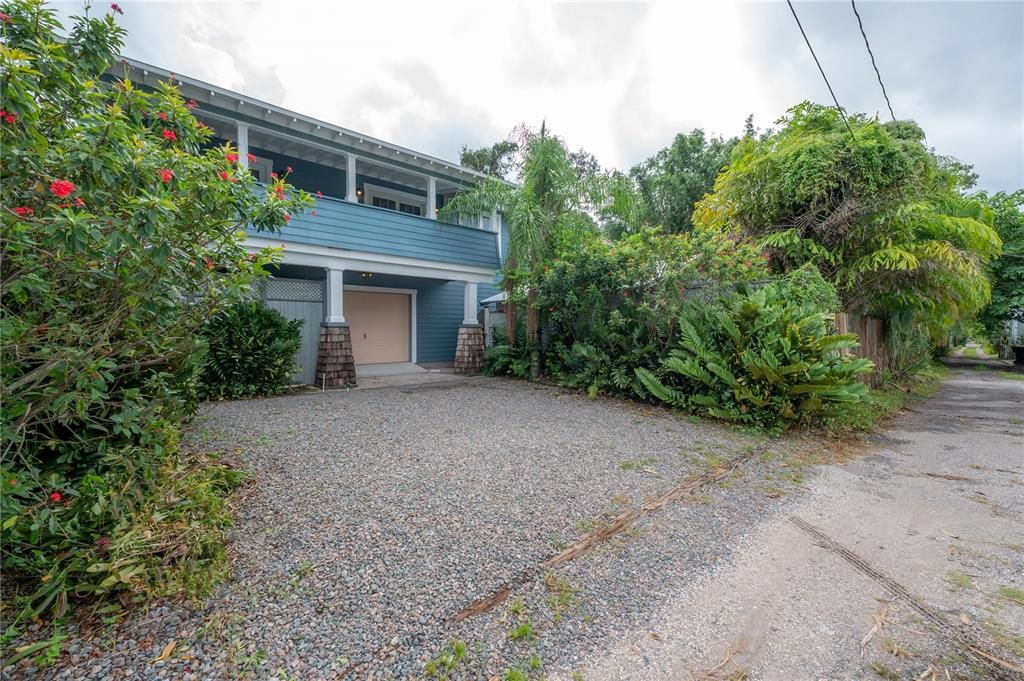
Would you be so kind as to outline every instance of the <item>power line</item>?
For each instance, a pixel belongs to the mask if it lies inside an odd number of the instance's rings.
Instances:
[[[855,0],[851,0],[851,5],[858,22],[859,28],[862,35],[880,86],[891,116],[894,122],[896,119],[893,110],[878,68],[869,42],[864,29],[863,24],[855,3]]]
[[[787,3],[809,50],[826,84],[836,106],[851,136],[856,139],[845,113],[843,109],[840,105],[831,85],[828,80],[826,75],[802,26],[791,0],[787,0]]]

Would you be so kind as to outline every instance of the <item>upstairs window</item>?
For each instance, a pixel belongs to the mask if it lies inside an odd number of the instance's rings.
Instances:
[[[420,206],[403,203],[399,203],[398,211],[405,213],[417,216],[422,216],[422,211]]]
[[[390,210],[396,210],[396,201],[394,200],[381,197],[377,196],[372,196],[372,204],[374,207],[383,208]]]

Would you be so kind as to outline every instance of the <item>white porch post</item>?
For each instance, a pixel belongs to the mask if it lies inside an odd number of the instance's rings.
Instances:
[[[436,202],[436,179],[433,177],[428,177],[427,184],[427,198],[426,217],[429,219],[436,219],[437,215]]]
[[[357,190],[356,165],[357,159],[356,155],[352,153],[347,153],[346,177],[347,183],[346,200],[354,203],[358,203]]]
[[[478,300],[478,283],[467,281],[464,284],[464,314],[463,325],[479,325],[477,316]]]
[[[326,271],[327,277],[327,311],[325,322],[330,324],[341,323],[345,323],[343,311],[343,282],[344,270],[331,268]]]
[[[237,130],[237,142],[239,158],[239,166],[245,170],[249,168],[248,156],[249,152],[248,137],[248,124],[240,122],[236,122]]]

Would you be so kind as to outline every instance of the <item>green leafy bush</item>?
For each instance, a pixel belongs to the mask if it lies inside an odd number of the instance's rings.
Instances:
[[[857,344],[857,336],[833,334],[835,294],[816,271],[805,268],[786,278],[754,290],[739,290],[710,305],[693,301],[684,305],[680,318],[677,343],[654,371],[638,366],[635,373],[651,396],[668,404],[737,423],[754,425],[776,431],[826,414],[831,404],[859,401],[867,392],[866,386],[857,382],[857,376],[872,369],[871,361],[846,355],[840,352]],[[821,305],[832,301],[832,308]]]
[[[216,399],[261,396],[280,394],[293,385],[292,376],[295,370],[295,356],[301,345],[300,331],[302,322],[287,320],[280,313],[256,301],[237,304],[219,313],[207,322],[203,329],[208,348],[199,382],[199,395],[205,398]]]
[[[147,93],[126,80],[104,80],[104,73],[116,64],[124,33],[110,15],[78,19],[66,36],[52,13],[35,0],[2,2],[0,121],[2,251],[0,285],[4,321],[0,329],[0,396],[5,414],[0,429],[0,557],[5,579],[4,600],[19,599],[8,622],[14,625],[45,613],[64,614],[70,596],[154,587],[178,568],[206,560],[213,545],[202,534],[220,522],[193,504],[211,488],[196,476],[173,486],[181,496],[163,501],[170,471],[179,470],[178,427],[193,408],[202,323],[221,308],[242,299],[275,258],[275,249],[250,254],[243,245],[245,225],[276,231],[312,201],[281,182],[259,189],[231,149],[207,147],[211,132],[200,125],[173,83]],[[185,525],[168,524],[175,508],[195,507],[196,515]]]
[[[596,237],[565,251],[543,271],[538,288],[538,304],[543,315],[547,374],[564,385],[585,389],[592,395],[608,392],[646,399],[647,394],[633,370],[637,367],[654,369],[672,347],[678,330],[678,313],[683,301],[690,297],[713,298],[735,282],[756,279],[766,276],[764,259],[752,245],[717,232],[668,235],[649,227],[613,243]]]

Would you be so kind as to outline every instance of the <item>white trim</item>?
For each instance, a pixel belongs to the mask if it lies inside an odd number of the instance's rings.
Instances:
[[[426,218],[433,220],[437,220],[437,212],[436,199],[437,193],[436,178],[432,177],[428,177],[427,197]]]
[[[425,210],[425,205],[426,197],[422,197],[399,190],[388,187],[384,187],[371,182],[371,178],[364,178],[363,182],[364,194],[364,205],[372,206],[372,198],[375,197],[390,200],[394,200],[396,204],[395,212],[399,212],[397,204],[402,203],[409,205],[414,205],[420,209],[421,213],[419,217],[427,217]]]
[[[410,296],[410,363],[417,363],[417,289],[412,289],[370,286],[362,285],[354,285],[344,284],[343,291],[375,292],[384,293],[405,294]]]
[[[464,318],[462,322],[463,325],[475,325],[479,324],[478,317],[479,306],[478,299],[478,282],[464,281]]]
[[[174,73],[166,69],[123,56],[119,61],[142,73],[142,82],[150,84],[171,79],[182,85],[199,90],[187,96],[196,95],[196,99],[216,102],[223,108],[235,106],[237,110],[268,119],[274,116],[280,120],[274,122],[298,130],[300,125],[309,129],[301,132],[321,137],[328,141],[338,137],[345,137],[349,146],[363,146],[370,152],[374,147],[399,156],[404,163],[422,168],[424,175],[443,169],[447,171],[447,177],[463,180],[467,177],[483,180],[489,179],[486,174],[445,160],[387,142],[349,129],[308,116],[193,78]],[[124,76],[120,63],[108,70],[115,78]],[[516,185],[505,180],[500,180],[510,186]],[[222,104],[217,97],[226,100]]]
[[[328,268],[325,273],[327,281],[327,311],[324,322],[329,323],[345,323],[344,312],[344,301],[343,286],[344,270],[336,268]]]
[[[479,283],[491,283],[496,273],[495,269],[405,257],[348,250],[248,236],[243,244],[252,251],[264,248],[284,246],[283,263],[337,269],[347,269],[397,275],[436,279],[472,281]]]
[[[242,169],[248,169],[249,166],[248,161],[249,148],[248,143],[248,125],[243,122],[236,121],[236,133],[239,158],[239,164]]]
[[[358,203],[357,188],[357,156],[352,153],[346,153],[346,193],[345,200],[354,203]]]

